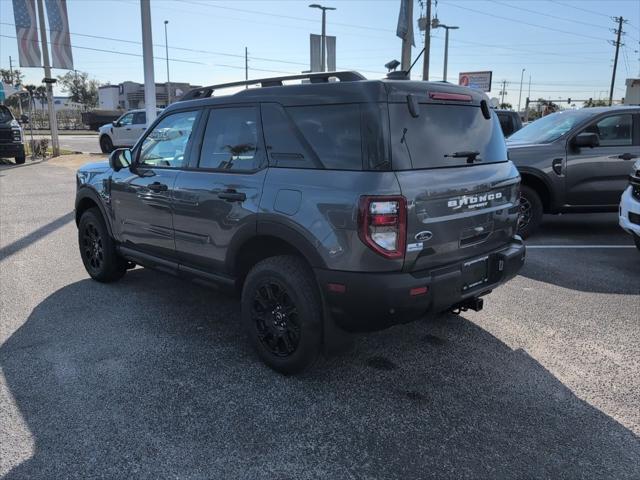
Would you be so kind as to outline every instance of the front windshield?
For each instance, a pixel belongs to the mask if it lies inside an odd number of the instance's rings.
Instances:
[[[0,105],[0,123],[5,123],[10,121],[13,119],[12,115],[10,111],[7,107]]]
[[[578,124],[592,115],[588,110],[567,111],[557,112],[541,118],[524,127],[510,136],[507,142],[530,143],[549,143],[559,138],[571,130]]]

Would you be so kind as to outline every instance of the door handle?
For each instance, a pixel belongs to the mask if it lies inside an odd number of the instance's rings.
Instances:
[[[218,193],[218,198],[223,199],[230,202],[239,201],[241,202],[246,200],[246,194],[242,192],[238,192],[232,189],[229,189]]]
[[[562,163],[563,159],[561,158],[557,158],[552,161],[552,168],[554,172],[558,175],[562,175]]]
[[[148,188],[151,190],[155,192],[167,191],[168,189],[168,185],[157,182],[154,182],[150,184],[149,183]]]
[[[127,128],[124,130],[129,131],[131,130],[131,128]]]
[[[630,160],[638,157],[637,155],[633,155],[629,153],[623,153],[625,154],[618,155],[618,157],[617,158],[625,160]]]

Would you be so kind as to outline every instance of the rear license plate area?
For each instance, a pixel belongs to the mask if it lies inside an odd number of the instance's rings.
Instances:
[[[465,262],[462,266],[462,292],[466,292],[482,286],[488,282],[489,278],[489,257],[487,256],[482,257]]]

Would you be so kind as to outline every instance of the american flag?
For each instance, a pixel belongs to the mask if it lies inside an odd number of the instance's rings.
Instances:
[[[69,27],[66,4],[66,0],[46,0],[46,5],[49,28],[51,36],[50,42],[51,46],[52,64],[54,68],[73,70],[73,60],[70,40]]]
[[[19,63],[21,67],[38,67],[42,66],[35,7],[35,0],[13,0],[13,7],[16,30],[16,36],[18,41]]]

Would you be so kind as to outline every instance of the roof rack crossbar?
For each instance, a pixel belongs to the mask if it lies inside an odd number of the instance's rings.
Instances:
[[[182,97],[181,101],[210,97],[212,96],[214,91],[221,89],[241,86],[260,85],[260,87],[265,87],[282,86],[284,81],[293,80],[308,80],[312,83],[324,83],[328,82],[330,78],[336,78],[342,82],[365,80],[367,79],[359,73],[354,71],[336,71],[332,72],[320,72],[306,73],[284,76],[233,82],[208,86],[203,87],[191,90]]]

